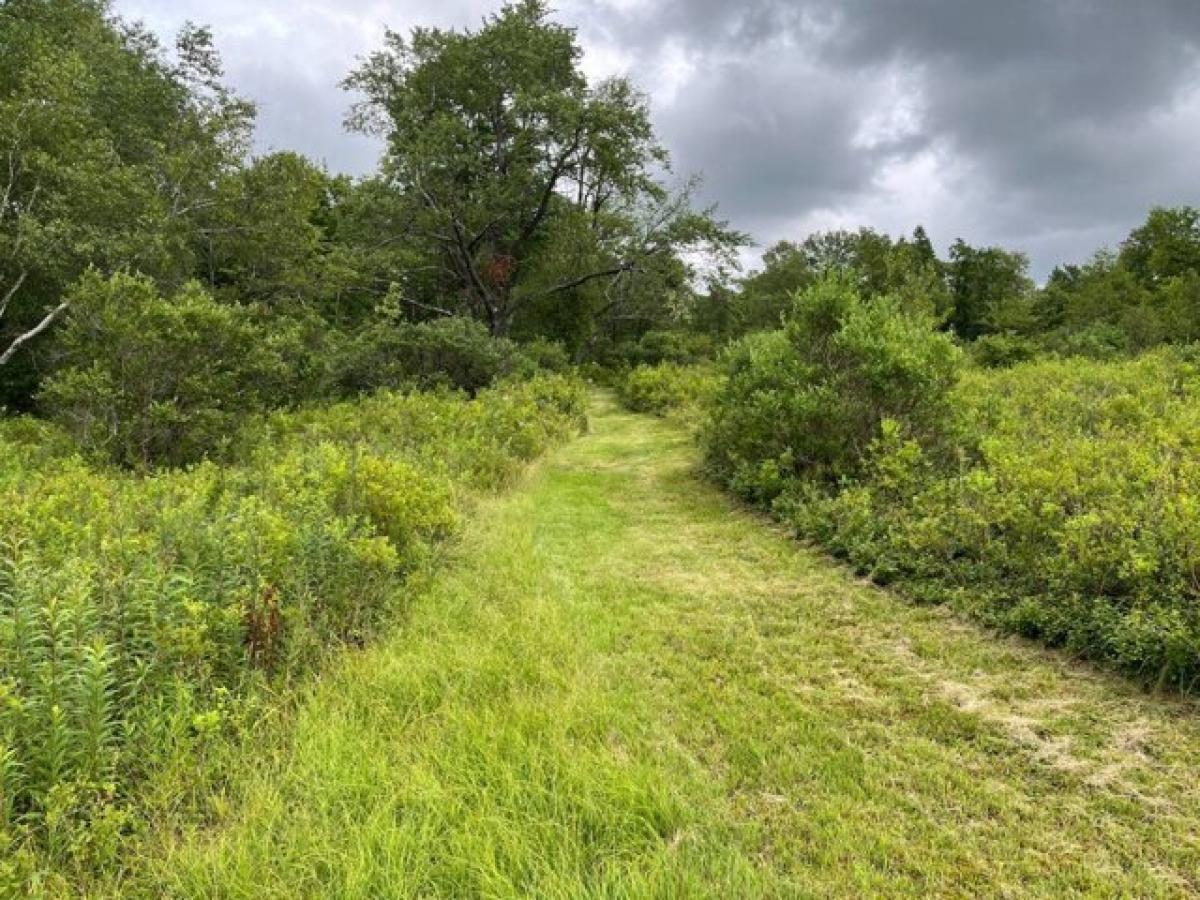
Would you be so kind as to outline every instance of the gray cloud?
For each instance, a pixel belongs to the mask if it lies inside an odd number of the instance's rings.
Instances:
[[[941,245],[960,235],[975,243],[999,242],[1028,251],[1040,276],[1059,261],[1081,258],[1101,244],[1117,242],[1156,203],[1200,203],[1194,160],[1200,139],[1200,4],[1192,0],[1010,0],[580,0],[561,0],[559,16],[579,26],[591,74],[626,72],[652,93],[657,125],[681,172],[704,171],[707,199],[719,202],[726,216],[765,243],[819,227],[868,225],[895,232],[923,222]],[[264,0],[251,6],[227,0],[118,0],[116,9],[167,34],[188,17],[212,24],[235,85],[260,103],[261,147],[295,147],[341,169],[363,173],[372,166],[379,145],[339,130],[347,99],[335,86],[357,56],[377,45],[385,23],[402,30],[418,23],[457,25],[474,24],[496,4],[484,0],[371,2]]]

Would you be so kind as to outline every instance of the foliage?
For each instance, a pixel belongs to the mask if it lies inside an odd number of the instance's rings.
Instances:
[[[417,323],[393,319],[383,319],[361,329],[341,352],[334,375],[338,392],[345,394],[369,392],[379,388],[412,385],[427,387],[448,387],[475,393],[504,376],[537,368],[537,363],[509,339],[493,337],[484,325],[473,319],[462,317],[445,317]],[[552,366],[561,367],[564,360],[543,345],[534,350]]]
[[[644,333],[638,340],[625,343],[617,349],[621,362],[636,366],[653,366],[662,363],[671,363],[679,365],[692,365],[711,360],[716,356],[716,348],[712,339],[706,335],[687,331],[665,331],[655,330]]]
[[[332,245],[331,223],[322,220],[335,204],[338,185],[321,169],[297,153],[281,152],[261,157],[225,175],[218,183],[214,200],[197,223],[194,239],[197,259],[196,274],[214,294],[233,302],[261,304],[273,309],[320,305],[337,297],[355,280],[343,249]]]
[[[480,318],[496,336],[508,335],[524,311],[567,304],[588,314],[565,317],[586,335],[591,321],[619,310],[631,294],[644,298],[647,278],[661,294],[685,280],[684,251],[709,250],[721,257],[744,240],[690,206],[690,188],[673,195],[654,179],[667,164],[667,155],[653,134],[646,98],[621,78],[589,86],[580,66],[581,52],[573,30],[551,20],[542,0],[522,0],[505,6],[474,32],[416,28],[408,38],[389,31],[385,45],[350,75],[345,84],[365,96],[350,120],[356,128],[388,138],[384,172],[401,238],[420,251],[426,265],[446,274],[437,296],[423,302],[445,308],[440,297],[463,298],[464,306],[447,310]],[[598,289],[605,282],[615,290],[609,296]]]
[[[790,336],[780,332],[751,338],[729,353],[729,386],[719,394],[711,422],[704,431],[710,469],[737,493],[772,506],[776,513],[882,583],[898,582],[913,596],[935,601],[947,600],[987,622],[1105,661],[1153,681],[1190,691],[1200,677],[1200,597],[1194,574],[1200,567],[1200,537],[1195,526],[1200,480],[1195,450],[1200,444],[1200,379],[1193,351],[1158,351],[1131,361],[1007,359],[1008,368],[972,371],[946,395],[934,418],[913,418],[900,387],[917,383],[890,375],[889,409],[881,414],[868,443],[842,436],[826,445],[818,442],[827,434],[848,435],[836,418],[848,409],[879,408],[871,397],[871,378],[842,382],[838,392],[816,393],[828,383],[804,365]],[[877,348],[905,346],[883,322],[876,321]],[[855,465],[832,467],[837,453],[856,446]],[[940,440],[930,441],[929,422],[936,422]]]
[[[180,465],[218,454],[246,415],[264,408],[269,401],[282,395],[288,379],[287,366],[245,309],[218,303],[193,282],[172,298],[162,297],[148,278],[120,274],[105,280],[94,272],[86,275],[72,293],[69,316],[60,336],[61,368],[50,378],[39,397],[46,410],[72,434],[86,454],[108,458],[125,466]]]
[[[1031,330],[1047,349],[1065,354],[1078,353],[1099,357],[1133,353],[1165,343],[1184,343],[1200,339],[1200,256],[1194,261],[1196,268],[1175,270],[1152,278],[1140,274],[1136,255],[1130,256],[1128,242],[1119,255],[1102,250],[1081,266],[1059,267],[1052,275],[1033,308],[1038,320]]]
[[[464,492],[501,486],[524,463],[578,426],[583,397],[574,382],[556,376],[500,386],[470,401],[452,395],[380,394],[362,401],[277,414],[240,435],[235,463],[141,477],[89,466],[45,426],[18,420],[0,426],[0,664],[4,702],[0,706],[0,835],[17,857],[80,872],[108,860],[116,835],[131,827],[136,779],[232,726],[236,704],[256,683],[293,677],[342,644],[360,644],[403,603],[403,577],[426,562],[433,546],[457,528]]]
[[[911,237],[896,240],[867,228],[855,232],[843,231],[820,232],[809,236],[802,242],[781,241],[766,250],[763,257],[763,268],[742,279],[739,290],[732,300],[732,316],[736,335],[779,328],[790,308],[793,296],[826,276],[841,273],[853,279],[859,292],[867,299],[889,295],[903,305],[941,318],[951,306],[941,265],[923,228],[917,227]]]
[[[727,378],[702,434],[708,468],[717,478],[745,497],[766,501],[778,494],[789,479],[800,477],[832,484],[858,473],[886,418],[902,422],[906,435],[931,448],[943,443],[949,414],[948,396],[959,369],[960,355],[949,338],[936,332],[931,317],[905,308],[890,296],[865,301],[849,278],[836,272],[797,296],[785,330],[747,337],[729,350],[726,359]]]
[[[964,339],[971,340],[998,328],[992,324],[992,318],[1001,307],[1023,297],[1034,289],[1028,274],[1028,259],[1022,254],[996,247],[974,248],[961,239],[952,244],[947,270],[948,282],[953,304],[949,322],[955,333]]]
[[[662,416],[679,411],[694,414],[706,405],[720,387],[720,376],[711,366],[681,365],[670,361],[653,366],[645,365],[639,366],[624,374],[617,380],[617,393],[623,404],[634,411],[651,413]]]
[[[36,376],[27,352],[64,311],[63,292],[89,266],[108,273],[132,266],[176,285],[186,278],[193,264],[189,245],[197,214],[211,202],[213,186],[241,156],[248,136],[253,109],[219,84],[220,68],[207,31],[190,27],[181,34],[171,59],[146,31],[110,18],[105,3],[82,0],[15,0],[0,7],[0,152],[6,160],[0,183],[0,365],[6,380],[0,402],[25,405]]]
[[[1145,223],[1134,230],[1120,248],[1120,261],[1140,282],[1149,287],[1159,286],[1181,276],[1200,272],[1200,210],[1188,206],[1173,208],[1156,207],[1151,210]]]

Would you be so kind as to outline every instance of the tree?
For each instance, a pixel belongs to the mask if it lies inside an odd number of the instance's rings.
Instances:
[[[321,217],[332,201],[333,181],[323,170],[295,152],[281,152],[264,156],[226,174],[216,186],[216,201],[198,223],[196,234],[198,264],[197,274],[214,293],[242,303],[263,303],[273,307],[293,301],[308,304],[337,293],[347,275],[331,255],[330,236]]]
[[[762,269],[754,272],[742,280],[736,301],[734,315],[739,333],[779,328],[786,311],[790,308],[793,295],[812,283],[815,277],[809,255],[800,245],[787,240],[777,242],[764,252]]]
[[[959,238],[951,247],[950,260],[946,268],[953,306],[949,318],[949,326],[963,339],[972,340],[990,331],[989,318],[993,311],[1032,291],[1034,285],[1028,275],[1028,259],[1022,254],[997,247],[975,248]]]
[[[1175,208],[1157,207],[1151,210],[1145,223],[1133,231],[1121,247],[1119,261],[1145,286],[1155,288],[1170,279],[1192,272],[1200,272],[1200,210],[1187,206]]]
[[[253,109],[220,86],[220,67],[207,30],[189,28],[179,36],[174,59],[169,61],[150,35],[111,16],[101,0],[13,0],[0,7],[0,230],[0,365],[9,364],[64,315],[66,289],[90,265],[107,272],[133,267],[177,284],[188,278],[193,263],[186,249],[195,214],[210,202],[214,179],[242,156]],[[30,380],[8,369],[7,400],[20,403],[26,401]]]
[[[622,297],[584,292],[588,287],[662,276],[659,260],[691,250],[728,251],[742,239],[690,206],[690,191],[672,194],[654,179],[668,165],[667,154],[654,137],[645,98],[623,78],[589,86],[579,67],[581,54],[573,30],[551,21],[543,0],[525,0],[507,5],[475,32],[416,28],[409,38],[389,31],[384,49],[370,56],[345,82],[365,96],[349,117],[350,127],[388,137],[382,176],[397,198],[395,239],[413,243],[436,270],[450,299],[446,312],[466,311],[483,320],[495,335],[507,335],[523,309],[551,298],[566,300],[583,296],[600,315],[622,306]]]

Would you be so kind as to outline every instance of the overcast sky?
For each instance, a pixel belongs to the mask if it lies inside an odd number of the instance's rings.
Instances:
[[[655,121],[680,173],[702,172],[706,199],[719,203],[723,215],[763,245],[823,228],[869,226],[896,234],[922,222],[942,250],[956,237],[1025,250],[1039,278],[1060,261],[1080,261],[1101,245],[1117,243],[1153,204],[1200,204],[1200,0],[560,0],[557,17],[578,27],[589,75],[629,74],[652,97]],[[357,57],[380,45],[384,25],[403,31],[414,25],[474,26],[499,3],[457,0],[115,0],[116,13],[142,21],[167,38],[187,19],[212,26],[232,85],[259,104],[259,148],[300,150],[336,170],[362,174],[372,169],[380,149],[372,141],[345,133],[340,125],[350,98],[336,86]]]

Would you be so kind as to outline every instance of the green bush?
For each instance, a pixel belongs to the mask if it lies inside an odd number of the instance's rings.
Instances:
[[[972,373],[956,392],[964,433],[974,436],[967,462],[950,470],[934,465],[912,444],[893,436],[875,446],[870,468],[860,483],[830,498],[796,493],[782,501],[781,510],[801,527],[882,580],[902,579],[914,595],[931,600],[948,599],[988,622],[1121,667],[1156,682],[1190,690],[1200,673],[1200,536],[1200,404],[1200,371],[1178,351],[1160,351],[1130,362],[1040,361],[989,374]]]
[[[1038,355],[1039,348],[1036,342],[1028,338],[1017,335],[1005,334],[992,334],[980,337],[969,345],[970,356],[980,365],[991,368],[1002,368],[1029,361]]]
[[[663,416],[677,412],[692,416],[706,405],[719,388],[721,376],[710,366],[688,366],[671,363],[664,363],[654,366],[641,366],[621,375],[616,384],[618,395],[623,404],[632,410]]]
[[[725,359],[727,378],[701,431],[710,472],[740,495],[772,508],[777,515],[881,583],[899,583],[912,597],[950,603],[986,622],[1114,665],[1149,680],[1190,692],[1200,680],[1200,372],[1197,349],[1178,348],[1115,361],[1083,358],[1021,360],[1028,347],[997,340],[975,351],[996,367],[961,371],[956,351],[926,323],[885,301],[865,303],[836,279],[801,295],[784,331],[753,336],[734,346]],[[1089,351],[1098,355],[1108,335],[1093,327]]]
[[[766,502],[778,495],[788,481],[799,478],[833,485],[858,473],[885,420],[894,418],[913,439],[930,448],[944,444],[950,417],[949,394],[960,369],[960,353],[948,337],[936,331],[933,319],[884,297],[864,302],[850,278],[835,274],[797,296],[784,331],[753,335],[732,346],[725,359],[726,380],[701,435],[708,468],[717,478],[746,498]]]
[[[522,342],[519,346],[520,354],[535,371],[551,373],[565,373],[572,368],[571,360],[566,349],[561,343],[542,339]]]
[[[506,339],[493,337],[481,323],[470,318],[446,317],[418,323],[384,320],[367,326],[352,338],[335,364],[336,391],[344,395],[368,393],[378,389],[414,386],[423,388],[446,387],[475,393],[508,375],[535,370],[539,364],[523,354],[518,344]],[[543,345],[535,350],[545,361],[554,353]]]
[[[716,349],[712,338],[707,335],[684,331],[648,331],[638,339],[621,345],[618,349],[618,355],[625,364],[633,366],[653,366],[663,363],[671,363],[679,365],[693,365],[712,360],[716,354]]]
[[[245,427],[230,447],[232,462],[142,476],[93,466],[68,449],[66,439],[51,426],[20,419],[0,423],[0,792],[0,844],[13,866],[0,871],[19,895],[38,868],[81,871],[111,861],[121,833],[136,825],[137,782],[146,772],[202,755],[206,741],[252,714],[262,681],[277,683],[305,672],[338,646],[361,644],[402,606],[404,576],[427,563],[432,547],[456,529],[467,493],[501,485],[546,448],[578,427],[583,407],[582,386],[560,375],[501,384],[471,400],[450,393],[382,393],[359,401],[278,413]]]
[[[155,464],[180,465],[222,453],[228,439],[248,414],[262,409],[288,379],[287,366],[245,309],[218,303],[194,283],[186,286],[173,298],[163,298],[149,278],[119,274],[108,280],[89,272],[73,290],[69,315],[59,337],[63,366],[46,382],[39,399],[52,418],[64,426],[87,454],[136,468]]]

